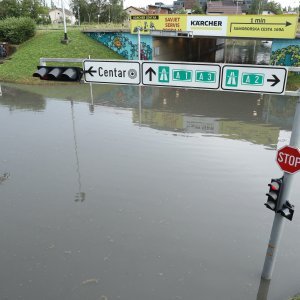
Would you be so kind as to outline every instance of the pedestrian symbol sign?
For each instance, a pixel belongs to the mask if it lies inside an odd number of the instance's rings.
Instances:
[[[175,81],[186,81],[191,82],[192,80],[192,72],[191,70],[181,69],[175,69],[172,74],[173,74],[172,80]]]
[[[167,66],[160,66],[158,69],[159,76],[158,81],[164,83],[168,83],[170,79],[169,76],[170,78],[170,68]]]
[[[237,87],[238,85],[238,81],[239,71],[235,69],[229,69],[227,70],[226,71],[226,86],[229,87]]]
[[[242,83],[240,84],[247,85],[255,85],[262,86],[264,83],[264,74],[256,73],[242,73]]]
[[[199,82],[216,82],[216,72],[206,71],[198,70],[200,71],[196,71],[196,78],[195,80]]]

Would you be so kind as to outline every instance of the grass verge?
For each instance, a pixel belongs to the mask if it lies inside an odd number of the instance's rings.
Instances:
[[[20,45],[17,50],[12,56],[10,60],[6,60],[4,64],[0,64],[0,80],[6,82],[10,82],[32,84],[39,84],[40,80],[32,77],[41,57],[79,58],[88,58],[89,54],[93,58],[121,59],[123,58],[106,47],[86,36],[81,32],[77,30],[72,30],[68,32],[68,38],[72,41],[68,44],[62,44],[61,41],[63,37],[63,31],[52,30],[54,31],[37,31],[37,34],[31,39]],[[52,65],[56,65],[58,63],[52,63]],[[43,83],[47,83],[44,80]]]
[[[293,73],[289,74],[287,82],[287,90],[298,90],[300,87],[300,75],[296,73],[291,72]]]

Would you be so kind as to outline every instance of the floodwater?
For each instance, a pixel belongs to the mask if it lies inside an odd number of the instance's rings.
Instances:
[[[86,300],[217,300],[255,300],[274,214],[264,206],[269,179],[281,177],[282,173],[275,161],[276,147],[289,143],[296,99],[287,97],[189,90],[142,88],[140,102],[138,87],[93,85],[91,91],[88,85],[34,87],[1,85],[3,94],[0,98],[0,228],[1,236],[0,259],[0,299],[51,300],[55,299]],[[300,291],[300,215],[298,211],[300,177],[296,174],[291,202],[296,206],[294,220],[286,223],[269,292],[269,299],[276,300],[286,299]]]

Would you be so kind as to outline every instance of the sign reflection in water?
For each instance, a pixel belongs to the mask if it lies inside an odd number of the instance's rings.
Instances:
[[[5,86],[0,101],[1,144],[0,161],[0,174],[10,171],[11,177],[0,185],[1,200],[0,225],[2,229],[1,266],[7,272],[0,272],[1,294],[8,299],[63,299],[98,299],[104,296],[110,299],[211,299],[251,300],[256,297],[261,267],[272,216],[267,213],[263,206],[267,180],[279,171],[274,160],[278,138],[286,137],[290,130],[295,100],[290,98],[249,95],[181,90],[141,88],[142,102],[139,104],[138,87],[93,86],[93,100],[90,100],[90,87],[80,85],[68,90],[58,86],[46,88],[28,87],[17,88]],[[280,285],[278,277],[273,278],[274,285],[270,289],[270,299],[278,300],[298,291],[299,265],[299,241],[294,239],[300,226],[297,213],[286,235],[277,267],[280,272]],[[74,204],[74,195],[78,190],[78,169],[82,190],[88,195],[82,205]],[[247,199],[243,195],[245,184],[252,184]],[[26,93],[22,88],[36,90]],[[88,111],[92,101],[95,109]],[[71,118],[73,109],[74,123]]]

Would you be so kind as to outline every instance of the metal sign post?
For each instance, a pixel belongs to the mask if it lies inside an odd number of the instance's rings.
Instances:
[[[139,26],[138,31],[138,46],[137,44],[138,48],[138,50],[137,57],[139,61],[141,58],[141,37],[140,30],[141,30]]]
[[[280,213],[275,213],[273,224],[269,241],[262,273],[262,278],[267,280],[271,279],[274,266],[279,245],[280,240],[282,233],[284,225],[284,218]],[[296,106],[295,118],[294,118],[291,138],[290,141],[290,146],[298,148],[300,145],[300,96]],[[278,200],[278,209],[281,209],[283,205],[286,201],[290,199],[292,182],[294,177],[293,175],[286,172],[284,172],[283,187],[282,191]]]

